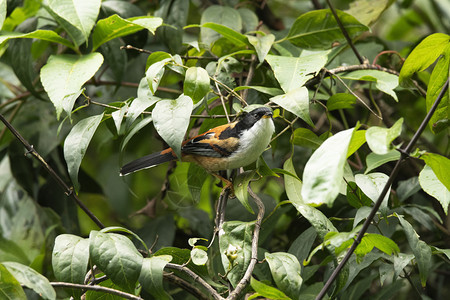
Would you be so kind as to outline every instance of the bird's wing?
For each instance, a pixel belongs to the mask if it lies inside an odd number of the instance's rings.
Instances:
[[[230,145],[229,141],[225,142],[218,138],[216,132],[210,131],[203,134],[195,137],[189,140],[183,145],[182,150],[182,154],[193,154],[202,156],[213,157],[226,157],[230,156],[233,151],[237,148],[237,144],[235,145]]]

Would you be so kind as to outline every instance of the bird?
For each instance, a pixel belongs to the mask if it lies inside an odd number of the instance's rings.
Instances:
[[[194,162],[216,177],[225,181],[229,187],[230,182],[217,174],[218,171],[240,168],[255,162],[268,146],[275,129],[274,123],[272,118],[273,114],[271,109],[267,107],[259,107],[242,114],[236,121],[213,128],[199,135],[193,137],[183,142],[181,149],[181,162]],[[153,153],[130,162],[124,165],[120,170],[120,175],[124,176],[137,171],[150,168],[170,161],[179,160],[172,148],[168,148],[158,152]]]

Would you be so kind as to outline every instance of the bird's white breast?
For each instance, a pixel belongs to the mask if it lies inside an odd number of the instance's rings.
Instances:
[[[246,166],[256,161],[269,144],[275,129],[272,118],[262,118],[256,122],[253,126],[242,134],[240,138],[240,143],[238,148],[228,159],[229,164],[228,169],[232,169],[241,167]]]

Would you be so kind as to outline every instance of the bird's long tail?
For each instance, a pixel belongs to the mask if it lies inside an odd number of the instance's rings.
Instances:
[[[128,163],[121,168],[120,173],[121,177],[137,171],[144,169],[150,168],[160,164],[174,160],[178,159],[177,158],[173,151],[169,148],[164,150],[160,152],[153,153]]]

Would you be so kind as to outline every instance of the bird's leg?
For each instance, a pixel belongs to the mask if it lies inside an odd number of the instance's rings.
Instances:
[[[233,198],[234,198],[234,190],[233,183],[229,180],[216,173],[211,173],[213,176],[217,178],[223,182],[224,186],[221,193],[222,193],[227,189],[231,190],[230,191],[230,197]]]

